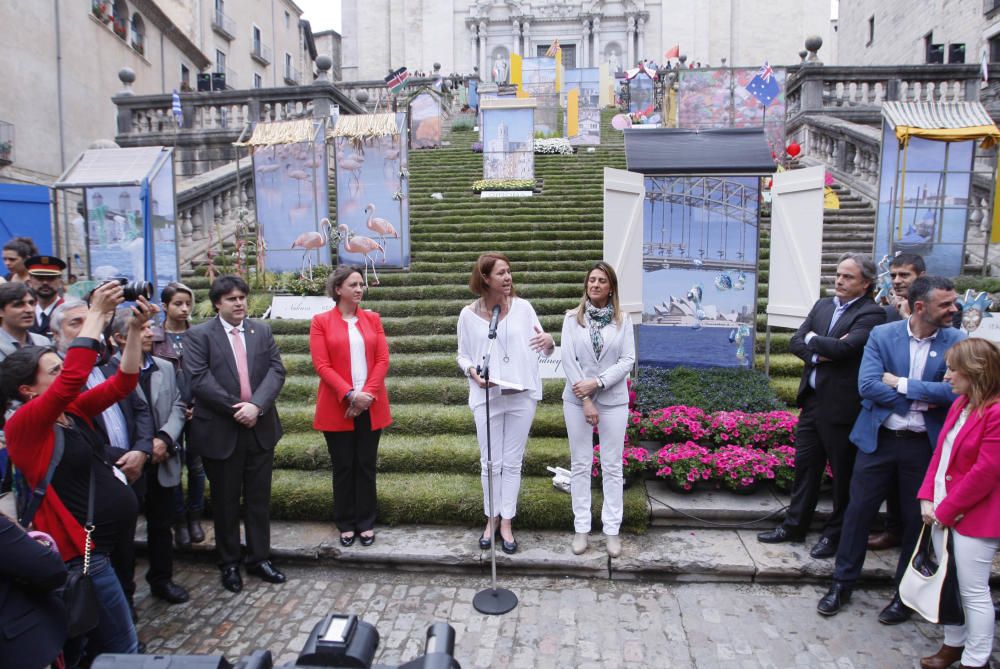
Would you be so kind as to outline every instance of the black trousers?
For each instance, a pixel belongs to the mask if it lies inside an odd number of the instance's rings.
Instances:
[[[369,411],[365,411],[354,419],[355,427],[354,431],[334,432],[324,432],[333,470],[333,521],[341,532],[363,532],[374,528],[377,510],[376,472],[378,446],[382,430],[372,430]]]
[[[852,424],[833,423],[823,417],[823,409],[815,393],[811,392],[805,397],[796,432],[795,457],[795,474],[790,503],[783,525],[790,531],[803,534],[808,532],[814,514],[827,461],[829,461],[833,476],[833,510],[822,530],[822,535],[837,543],[840,539],[843,523],[843,517],[849,501],[850,485],[857,449],[849,440]]]
[[[149,566],[146,576],[147,582],[154,587],[172,580],[172,560],[173,548],[171,527],[174,487],[166,488],[160,485],[157,476],[157,464],[147,467],[142,477],[131,486],[139,502],[139,509],[146,516]],[[110,556],[112,564],[128,600],[132,601],[136,587],[134,577],[136,558],[135,543],[136,525],[134,522],[121,537]]]
[[[913,551],[922,522],[917,494],[929,465],[933,449],[926,433],[896,433],[883,429],[879,431],[877,450],[872,453],[859,453],[852,482],[850,503],[844,517],[844,532],[839,545],[834,573],[834,580],[852,583],[860,576],[866,553],[868,531],[894,480],[898,481],[898,498],[903,529],[902,542],[896,573],[897,584]]]
[[[270,534],[269,519],[273,458],[273,451],[260,446],[252,429],[240,428],[234,452],[227,458],[222,460],[203,457],[204,467],[211,486],[212,513],[219,564],[223,568],[238,564],[241,558],[240,547],[240,508],[241,496],[245,505],[244,526],[247,550],[246,566],[254,566],[270,558]]]

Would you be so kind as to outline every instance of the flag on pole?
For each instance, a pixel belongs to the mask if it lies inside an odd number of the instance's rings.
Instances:
[[[558,39],[555,39],[552,43],[547,50],[544,57],[555,57],[560,47]]]
[[[982,83],[987,85],[989,81],[988,64],[988,53],[984,50],[981,61],[981,65]]]
[[[746,87],[746,90],[756,98],[765,107],[769,105],[780,93],[780,88],[773,70],[765,60],[764,65],[753,78]]]
[[[178,127],[179,128],[183,127],[183,110],[181,104],[180,96],[178,91],[174,88],[172,96],[172,113],[176,120]]]
[[[391,93],[396,94],[400,92],[405,86],[410,74],[406,67],[402,67],[388,74],[384,79]]]
[[[669,60],[674,58],[678,58],[680,54],[679,48],[679,44],[675,44],[674,46],[664,53],[665,60]]]

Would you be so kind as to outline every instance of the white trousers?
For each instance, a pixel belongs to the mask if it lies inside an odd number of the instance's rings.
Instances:
[[[960,593],[966,620],[965,625],[944,627],[944,644],[955,647],[965,647],[960,662],[965,666],[985,666],[991,655],[995,621],[995,614],[991,597],[989,581],[993,559],[1000,545],[1000,539],[969,537],[963,536],[952,528],[953,544],[953,559],[956,566]],[[936,554],[941,550],[942,532],[935,530],[932,534]]]
[[[628,405],[605,406],[598,403],[599,418],[598,425],[603,486],[603,503],[601,516],[604,535],[618,535],[623,516],[623,451],[628,412]],[[563,406],[571,457],[571,492],[575,531],[579,533],[589,533],[591,529],[591,479],[593,459],[592,426],[586,422],[582,405],[564,401]]]
[[[505,519],[511,519],[516,515],[517,501],[521,480],[522,461],[537,403],[531,396],[530,392],[511,393],[490,399],[490,430],[492,453],[493,510]],[[481,454],[481,473],[484,501],[484,515],[490,517],[486,422],[486,405],[475,407],[473,412]]]

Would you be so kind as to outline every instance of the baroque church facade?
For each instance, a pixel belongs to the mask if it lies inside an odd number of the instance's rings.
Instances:
[[[689,64],[759,66],[767,59],[772,65],[788,65],[800,62],[798,54],[807,35],[820,35],[828,47],[821,56],[828,64],[833,61],[834,24],[831,19],[831,0],[343,0],[342,18],[343,80],[348,81],[382,79],[390,69],[406,66],[411,70],[431,72],[434,63],[441,63],[443,72],[470,74],[475,67],[488,80],[496,62],[507,62],[512,52],[526,57],[541,56],[556,39],[561,44],[565,67],[595,67],[607,62],[612,70],[631,67],[641,59],[662,63],[665,51],[678,44]]]

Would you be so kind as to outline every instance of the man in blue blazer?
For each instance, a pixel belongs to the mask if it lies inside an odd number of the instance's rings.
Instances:
[[[849,438],[859,449],[851,483],[849,504],[844,517],[842,538],[837,552],[833,583],[816,608],[822,615],[833,616],[847,602],[864,563],[868,530],[895,478],[898,483],[903,535],[896,577],[898,582],[913,551],[922,521],[916,495],[921,484],[949,407],[955,396],[944,379],[946,350],[966,336],[950,326],[957,310],[955,286],[946,277],[922,276],[910,286],[908,298],[911,314],[908,319],[886,324],[873,329],[865,348],[858,379],[862,408]],[[906,621],[912,613],[901,601],[897,593],[878,617],[883,624],[896,624]]]

